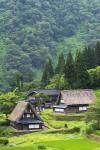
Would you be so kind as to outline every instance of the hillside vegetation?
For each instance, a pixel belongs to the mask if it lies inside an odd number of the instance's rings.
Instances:
[[[16,0],[0,0],[0,81],[3,82],[4,79],[6,83],[11,80],[16,72],[24,75],[24,81],[28,81],[35,77],[37,70],[42,68],[47,58],[50,57],[57,58],[57,56],[62,50],[66,56],[67,51],[72,50],[74,55],[75,50],[84,47],[84,45],[93,45],[100,37],[98,33],[100,30],[100,4],[99,0],[59,0]],[[1,88],[4,85],[0,84]]]

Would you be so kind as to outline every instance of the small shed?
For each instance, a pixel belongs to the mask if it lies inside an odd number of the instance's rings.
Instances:
[[[83,89],[85,90],[81,89],[83,90],[67,90],[61,91],[59,98],[57,102],[57,105],[53,106],[53,110],[54,112],[63,113],[74,113],[83,112],[87,111],[88,107],[95,99],[95,94],[93,90],[89,89]]]
[[[44,124],[43,121],[37,113],[36,111],[30,103],[24,101],[20,101],[14,109],[10,115],[8,119],[10,122],[11,126],[12,126],[18,130],[33,130],[42,129]]]

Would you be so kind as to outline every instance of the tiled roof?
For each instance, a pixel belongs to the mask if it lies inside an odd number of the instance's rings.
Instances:
[[[28,95],[36,93],[41,93],[45,94],[49,96],[58,96],[60,93],[60,91],[55,89],[34,89],[30,91],[29,90]]]

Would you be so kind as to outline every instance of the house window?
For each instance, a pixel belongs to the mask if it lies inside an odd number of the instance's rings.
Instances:
[[[84,108],[83,106],[83,110],[87,110],[87,109],[86,105]]]
[[[58,112],[64,112],[64,109],[59,108],[55,108],[55,111]]]
[[[64,101],[65,100],[61,99],[61,103],[64,103]]]
[[[60,112],[64,112],[64,109],[60,109]]]
[[[85,106],[83,107],[79,107],[79,111],[86,111],[87,109],[87,107]]]
[[[30,124],[29,127],[29,129],[39,129],[39,124]]]
[[[32,116],[29,114],[27,114],[27,118],[30,118]]]
[[[32,111],[30,108],[29,112],[31,113]]]

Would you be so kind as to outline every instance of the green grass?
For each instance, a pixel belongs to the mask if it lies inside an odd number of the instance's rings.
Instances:
[[[32,142],[31,144],[19,146],[9,147],[0,147],[0,150],[6,150],[4,149],[9,150],[37,150],[38,145],[45,145],[46,147],[50,147],[46,149],[49,150],[53,150],[55,147],[55,150],[100,150],[100,143],[92,140],[90,140],[86,138],[73,135],[70,135],[63,137],[65,139],[59,139],[60,136],[58,135],[57,134],[55,139],[52,139],[52,135],[49,135],[49,139],[47,140],[45,140],[48,138],[48,134],[46,139],[46,137],[45,138],[45,139],[40,142],[38,141],[37,143],[36,138],[35,140],[33,135],[33,138],[35,142],[36,143]],[[44,136],[43,137],[44,139]]]
[[[73,139],[61,141],[53,141],[49,142],[51,141],[43,143],[41,143],[49,147],[53,147],[54,149],[54,147],[59,149],[60,150],[100,150],[100,143],[98,143],[94,141],[92,141],[84,138],[82,139]]]
[[[45,120],[49,127],[49,128],[56,129],[60,129],[64,128],[64,125],[67,124],[69,129],[75,127],[80,127],[84,126],[85,122],[83,120],[79,121],[67,121],[66,119],[64,120],[59,120],[61,119],[57,120],[56,119],[55,120],[56,116],[60,116],[62,118],[67,117],[65,118],[69,117],[67,118],[73,117],[74,118],[76,116],[83,116],[84,118],[84,114],[83,113],[79,114],[71,114],[67,115],[63,114],[59,114],[53,113],[53,111],[49,109],[48,109],[44,111],[43,111],[41,115],[41,117]]]

